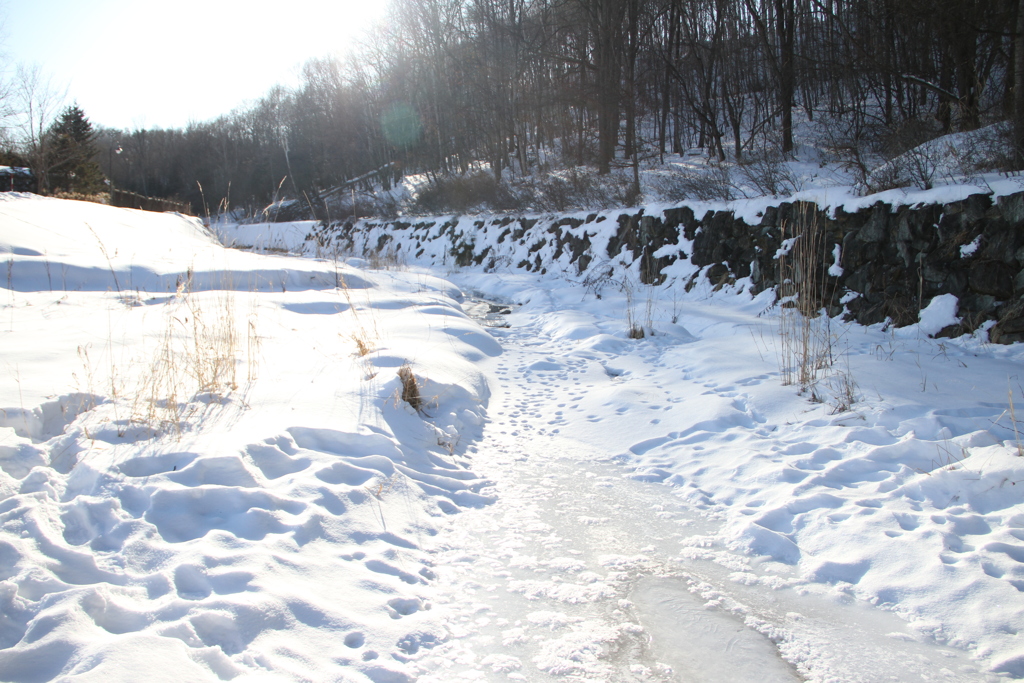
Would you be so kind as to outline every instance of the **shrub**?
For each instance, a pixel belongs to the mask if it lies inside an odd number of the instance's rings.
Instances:
[[[684,201],[690,199],[694,199],[702,201],[729,201],[737,198],[738,194],[736,186],[732,181],[729,169],[723,165],[711,164],[704,171],[694,170],[689,170],[683,173],[680,177],[665,193],[670,201]]]
[[[871,192],[899,187],[916,186],[929,190],[938,179],[952,182],[977,181],[982,173],[1012,169],[1010,127],[1005,124],[998,124],[978,130],[956,133],[930,139],[926,126],[911,126],[909,132],[894,134],[888,142],[888,151],[902,151],[871,172],[866,179],[866,186]],[[905,144],[924,138],[921,143],[903,150]]]
[[[496,210],[519,210],[525,206],[524,198],[513,191],[506,185],[497,181],[492,174],[479,172],[470,175],[460,176],[437,177],[420,190],[415,201],[415,209],[427,213],[439,213],[449,211],[462,213],[473,209],[485,207]]]
[[[786,163],[783,154],[775,150],[765,150],[752,156],[744,163],[739,166],[740,172],[744,179],[754,187],[760,195],[790,195],[799,189],[799,182]]]
[[[102,192],[91,194],[85,194],[78,192],[57,191],[51,194],[55,198],[89,202],[107,205],[110,205],[110,192]]]
[[[844,116],[824,116],[819,121],[817,146],[823,151],[824,162],[837,164],[846,171],[853,174],[855,185],[862,189],[866,187],[871,168],[884,161],[878,154],[880,136],[884,135],[884,127],[865,123],[860,117]]]

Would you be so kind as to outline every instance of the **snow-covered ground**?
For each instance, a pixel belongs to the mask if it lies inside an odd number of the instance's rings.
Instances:
[[[599,290],[553,276],[414,268],[372,272],[361,263],[225,250],[191,219],[41,198],[0,194],[0,246],[6,266],[0,322],[4,368],[0,409],[0,680],[325,680],[385,682],[419,680],[977,681],[1024,675],[1024,466],[1016,422],[1023,407],[1022,348],[989,345],[983,336],[934,341],[925,332],[949,311],[930,310],[923,325],[896,330],[831,324],[835,361],[821,379],[818,404],[782,383],[780,327],[770,293],[632,287],[633,316],[649,317],[654,336],[627,339],[627,297],[611,282]],[[397,370],[407,363],[418,380],[420,411],[405,400]],[[482,309],[510,326],[484,329],[462,311]],[[470,293],[514,306],[507,315],[467,301]],[[289,248],[303,228],[269,240]]]

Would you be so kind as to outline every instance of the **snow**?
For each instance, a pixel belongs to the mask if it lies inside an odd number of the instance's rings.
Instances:
[[[247,223],[243,224],[214,222],[211,227],[221,242],[226,246],[241,249],[251,249],[259,251],[290,251],[293,245],[302,243],[318,224],[318,221],[302,221],[275,223]]]
[[[837,244],[834,247],[832,254],[833,258],[833,262],[829,267],[828,274],[833,277],[841,277],[844,271],[840,264],[841,262],[841,246]]]
[[[959,320],[956,315],[958,307],[958,300],[956,296],[951,294],[945,294],[934,297],[926,308],[920,311],[920,320],[918,327],[921,332],[930,336],[934,336],[945,327],[957,324]]]
[[[798,239],[798,237],[784,239],[774,255],[774,259],[778,259],[791,253],[793,247]]]
[[[456,288],[424,274],[365,275],[342,264],[225,251],[191,219],[41,198],[18,198],[0,203],[2,243],[11,276],[3,311],[5,379],[0,388],[0,445],[2,645],[0,665],[4,680],[47,680],[61,675],[100,680],[141,680],[157,669],[194,681],[272,674],[275,679],[328,680],[344,669],[353,680],[399,680],[401,643],[440,628],[419,589],[432,575],[431,540],[450,513],[492,500],[478,492],[485,484],[439,444],[471,439],[487,403],[487,384],[473,363],[500,347],[459,311]],[[403,403],[396,369],[407,361],[420,379],[429,419]],[[222,352],[236,371],[218,383],[199,386],[195,374]],[[234,316],[235,342],[193,332],[196,317],[212,333]],[[364,335],[376,350],[359,358],[352,334]],[[114,282],[133,282],[130,299]],[[182,285],[192,270],[192,292]]]
[[[975,254],[981,243],[981,236],[979,235],[971,243],[960,246],[960,254],[961,258],[967,258]]]
[[[434,243],[408,267],[375,271],[360,259],[324,259],[226,249],[193,219],[13,194],[0,197],[0,248],[7,271],[0,318],[5,373],[0,392],[0,673],[3,680],[342,680],[346,681],[601,680],[974,681],[1024,677],[1024,465],[1019,444],[1021,345],[993,346],[981,335],[939,340],[928,336],[956,320],[956,298],[937,297],[910,328],[862,327],[831,320],[835,361],[815,387],[784,386],[778,362],[783,342],[769,291],[753,298],[741,289],[608,282],[589,287],[561,275],[448,268]],[[240,246],[296,248],[306,227],[233,227]],[[650,310],[651,337],[628,339],[626,322],[628,306]],[[397,370],[407,363],[418,380],[421,411],[406,403]],[[614,220],[586,226],[596,252],[607,244]],[[484,329],[463,311],[479,310],[510,325]],[[468,295],[521,306],[481,306]]]

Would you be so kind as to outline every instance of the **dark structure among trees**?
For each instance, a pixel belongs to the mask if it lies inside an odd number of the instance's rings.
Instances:
[[[996,121],[1013,121],[1018,139],[1024,136],[1024,75],[1024,0],[393,0],[390,18],[357,59],[317,59],[306,64],[299,88],[275,88],[255,104],[217,119],[178,130],[111,131],[101,144],[123,148],[123,155],[100,154],[108,175],[138,194],[181,198],[197,206],[214,206],[222,199],[256,208],[286,193],[314,206],[319,193],[385,166],[434,175],[467,173],[482,159],[496,178],[525,175],[554,165],[593,165],[600,173],[699,147],[712,159],[755,163],[769,155],[788,156],[798,148],[795,132],[803,122],[819,130],[818,147],[864,174],[866,154],[895,155],[939,134],[972,130]],[[1007,157],[1023,158],[1008,136]]]
[[[22,167],[0,166],[0,192],[30,192],[34,193],[38,192],[38,184],[35,176],[29,168]]]

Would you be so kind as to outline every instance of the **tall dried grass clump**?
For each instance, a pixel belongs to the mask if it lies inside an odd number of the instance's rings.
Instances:
[[[819,312],[820,289],[825,276],[822,272],[824,240],[816,220],[801,218],[795,222],[785,221],[780,226],[782,243],[777,260],[779,273],[777,294],[780,311],[778,320],[781,343],[780,356],[780,368],[784,385],[797,384],[804,390],[817,381],[819,373],[831,365],[832,361],[828,335],[822,328],[828,318]]]
[[[369,250],[364,254],[364,258],[368,261],[369,268],[373,270],[406,270],[408,266],[400,250],[395,247],[389,247],[386,251],[374,250]]]
[[[831,259],[835,253],[818,222],[816,212],[804,209],[794,221],[784,221],[781,225],[782,246],[777,255],[778,281],[777,300],[780,310],[778,318],[779,334],[778,359],[783,385],[797,385],[815,401],[825,401],[818,383],[824,379],[833,405],[837,412],[847,411],[855,400],[856,386],[850,373],[848,360],[838,365],[840,333],[826,311],[836,292],[836,278],[830,278]]]
[[[406,363],[400,367],[397,373],[401,382],[401,399],[407,403],[415,410],[419,413],[423,412],[424,402],[420,392],[419,382],[415,376],[410,365]]]
[[[155,348],[150,346],[143,357],[128,361],[116,357],[113,338],[109,339],[105,353],[109,362],[109,376],[102,381],[89,354],[89,345],[79,347],[78,353],[84,367],[84,375],[75,377],[91,395],[99,379],[109,398],[118,433],[123,437],[132,426],[149,427],[155,434],[172,433],[180,435],[189,419],[216,403],[221,403],[239,387],[239,367],[245,362],[244,382],[249,386],[258,376],[261,339],[257,332],[258,315],[255,306],[250,311],[241,334],[236,319],[236,303],[229,282],[226,291],[199,296],[193,290],[192,272],[188,272],[162,311],[164,318]]]
[[[134,394],[137,402],[132,421],[145,423],[158,431],[180,431],[183,423],[198,407],[220,399],[238,388],[237,376],[243,347],[235,317],[235,302],[230,290],[216,295],[214,310],[208,310],[192,290],[193,280],[190,271],[179,285],[167,311],[167,319],[156,354],[152,357],[148,371],[143,373],[139,388]],[[247,320],[245,352],[250,361],[247,365],[246,378],[250,382],[255,378],[259,341],[254,313]]]
[[[351,313],[357,329],[346,336],[356,345],[356,355],[361,358],[366,358],[376,349],[380,334],[377,328],[377,319],[373,314],[372,307],[366,306],[370,310],[368,322],[359,315],[359,309],[353,300],[352,293],[344,279],[340,274],[336,276],[337,288],[343,295],[348,305],[348,309]],[[367,362],[367,376],[372,375],[372,363]]]
[[[622,283],[622,289],[626,297],[627,337],[631,339],[642,339],[646,337],[648,332],[653,333],[653,316],[654,308],[653,287],[647,287],[645,305],[642,313],[637,313],[635,295],[632,283],[624,279]]]

